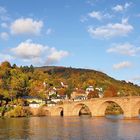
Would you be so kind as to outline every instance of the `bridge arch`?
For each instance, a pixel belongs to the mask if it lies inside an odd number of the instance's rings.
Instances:
[[[87,113],[90,115],[92,115],[91,112],[90,106],[87,105],[83,103],[78,103],[80,104],[76,104],[73,108],[72,111],[72,115],[75,116],[80,116],[80,114],[81,116],[80,111],[85,108],[86,111],[87,109]]]
[[[106,111],[108,107],[112,104],[115,104],[121,111],[123,115],[125,110],[123,109],[123,105],[118,102],[114,101],[112,101],[108,100],[110,101],[105,101],[101,103],[97,109],[97,112],[98,116],[105,116],[106,115]]]

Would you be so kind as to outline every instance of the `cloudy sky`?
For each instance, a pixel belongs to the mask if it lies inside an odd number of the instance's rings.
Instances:
[[[0,0],[0,62],[7,60],[18,65],[28,65],[32,64],[36,66],[51,65],[81,68],[86,68],[95,69],[106,73],[114,78],[127,81],[130,80],[135,83],[140,84],[140,62],[139,64],[140,56],[140,7],[139,9],[140,1],[138,0],[133,1],[131,0],[58,0],[11,0]]]

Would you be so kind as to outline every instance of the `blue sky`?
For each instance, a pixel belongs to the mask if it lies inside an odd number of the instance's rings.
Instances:
[[[133,1],[127,0],[58,0],[11,0],[0,0],[0,62],[7,60],[18,65],[28,65],[32,64],[35,66],[51,65],[81,68],[88,68],[98,70],[104,72],[117,79],[129,81],[140,84],[140,65],[139,61],[140,57],[140,8],[139,9],[140,1],[138,0]]]

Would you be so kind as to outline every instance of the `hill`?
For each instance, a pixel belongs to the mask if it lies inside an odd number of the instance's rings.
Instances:
[[[102,72],[94,70],[89,69],[85,69],[66,67],[48,66],[45,66],[41,67],[35,68],[42,71],[45,73],[47,73],[55,79],[52,80],[56,81],[54,80],[56,79],[67,83],[70,87],[75,88],[79,88],[84,89],[89,86],[92,85],[95,87],[102,87],[104,91],[111,90],[115,90],[118,94],[118,96],[128,96],[133,95],[131,96],[139,95],[140,93],[140,86],[137,85],[130,82],[123,81],[117,80],[113,78]]]
[[[102,89],[102,94],[104,94],[104,97],[125,96],[136,96],[140,94],[140,88],[139,86],[129,82],[117,80],[113,78],[102,72],[94,70],[86,69],[80,69],[68,67],[63,67],[49,66],[39,67],[27,66],[23,66],[19,67],[14,64],[13,66],[8,62],[2,62],[0,66],[0,95],[1,99],[6,98],[13,100],[15,98],[17,98],[30,95],[31,96],[35,96],[43,98],[47,98],[50,91],[54,89],[54,88],[58,89],[57,92],[62,95],[67,94],[69,97],[73,91],[77,90],[84,93],[87,88],[87,87],[92,86],[96,89]],[[97,91],[95,89],[95,92],[91,94],[89,94],[90,98],[97,97]],[[98,94],[99,96],[99,91]]]

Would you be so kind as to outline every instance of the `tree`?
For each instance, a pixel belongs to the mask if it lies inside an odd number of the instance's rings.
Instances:
[[[68,93],[67,88],[63,88],[59,89],[57,93],[60,95],[66,95],[64,94]]]
[[[20,67],[22,71],[22,72],[26,73],[29,72],[30,68],[27,66],[22,66]]]
[[[43,81],[34,80],[36,81],[30,81],[29,89],[30,91],[29,95],[32,96],[44,98],[46,96],[46,92],[44,91],[46,91],[42,82]]]
[[[105,90],[104,95],[104,97],[113,97],[117,96],[117,88],[115,86],[111,85]]]
[[[17,65],[15,64],[13,64],[12,68],[17,68]]]
[[[11,68],[11,66],[10,62],[6,61],[5,61],[1,63],[1,68]]]
[[[89,79],[87,82],[90,87],[90,85],[93,86],[97,83],[95,82],[97,81]]]
[[[70,99],[71,95],[71,94],[74,88],[72,85],[69,85],[68,88],[67,87],[65,92],[66,94]]]
[[[19,69],[13,69],[11,70],[11,74],[10,89],[11,89],[10,92],[11,90],[10,95],[11,97],[15,97],[17,98],[21,97],[25,95],[28,95],[29,93],[29,78],[28,74],[24,73]]]
[[[99,98],[98,92],[96,91],[90,91],[87,97],[88,99],[93,98]]]
[[[0,93],[3,97],[4,98],[10,97],[9,96],[9,92],[10,88],[8,87],[10,87],[10,83],[11,77],[10,70],[11,68],[9,67],[11,67],[9,62],[5,61],[7,62],[2,62],[0,69],[0,92],[2,93]]]
[[[33,73],[34,72],[34,68],[32,64],[31,66],[30,64],[29,71]]]

